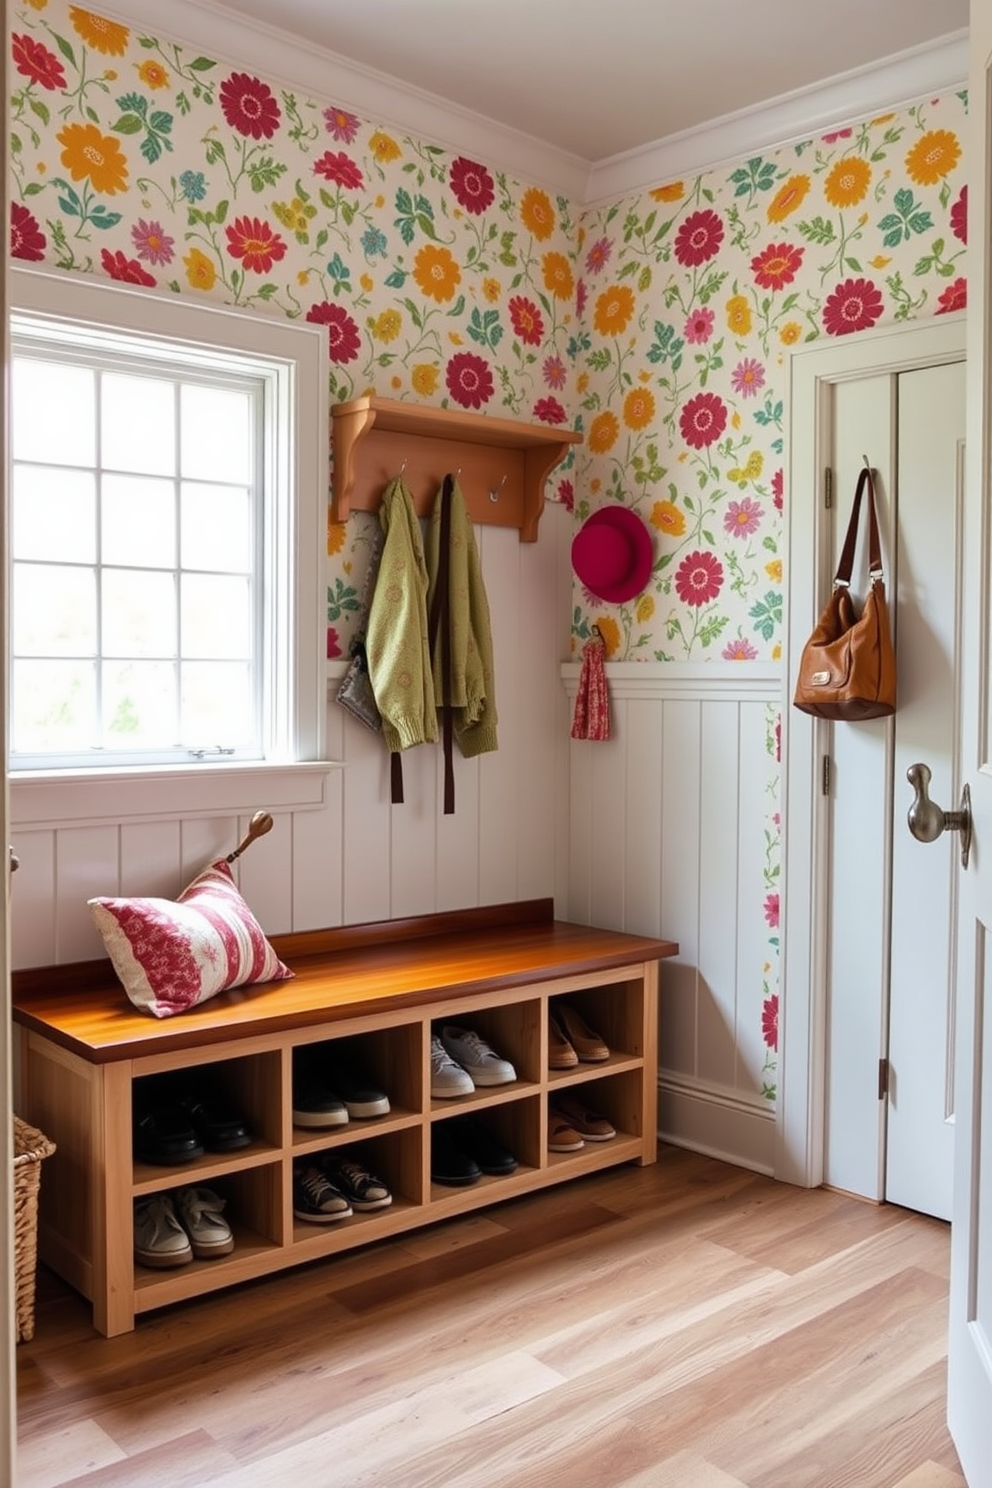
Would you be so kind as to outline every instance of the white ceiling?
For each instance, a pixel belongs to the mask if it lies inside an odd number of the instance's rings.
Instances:
[[[961,86],[966,79],[968,0],[167,0],[105,0],[100,11],[140,30],[252,71],[273,83],[329,101],[379,125],[449,148],[590,206],[800,139]]]
[[[592,164],[606,159],[920,47],[967,27],[969,0],[685,0],[221,0],[210,9],[241,15],[336,55],[511,128]]]

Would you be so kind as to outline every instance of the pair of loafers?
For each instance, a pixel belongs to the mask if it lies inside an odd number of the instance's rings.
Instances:
[[[253,1135],[243,1116],[218,1098],[208,1099],[198,1094],[152,1091],[139,1092],[133,1115],[133,1145],[136,1158],[149,1164],[167,1166],[192,1161],[208,1152],[230,1152],[249,1146]]]
[[[599,1063],[610,1059],[610,1049],[603,1039],[582,1017],[574,1007],[563,1001],[557,1001],[549,1007],[549,1067],[553,1070],[566,1070],[576,1067],[580,1062]]]
[[[502,1145],[483,1124],[474,1120],[454,1120],[436,1123],[432,1128],[431,1177],[433,1182],[447,1186],[468,1186],[478,1181],[484,1173],[493,1176],[505,1176],[515,1171],[518,1165],[515,1155]]]
[[[550,1152],[571,1153],[582,1149],[586,1142],[600,1143],[612,1140],[617,1134],[615,1126],[605,1114],[587,1105],[582,1096],[582,1091],[560,1092],[550,1104],[548,1116],[548,1147]]]

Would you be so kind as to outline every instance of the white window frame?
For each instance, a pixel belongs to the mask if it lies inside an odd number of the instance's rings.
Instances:
[[[267,734],[265,759],[235,763],[196,761],[159,766],[103,767],[17,771],[10,775],[12,825],[202,814],[255,808],[265,779],[269,790],[297,807],[321,804],[328,765],[324,759],[326,720],[325,567],[329,434],[329,364],[325,328],[221,307],[86,276],[10,266],[10,317],[41,320],[56,327],[87,325],[134,353],[142,341],[161,344],[216,364],[226,353],[243,366],[246,359],[266,369],[277,401],[268,478],[275,495],[266,518],[274,565],[282,580],[268,602],[278,605],[278,621],[272,628],[281,654],[267,657],[266,671],[278,679],[278,692],[266,705],[282,727]],[[276,770],[297,778],[276,783]],[[106,811],[93,809],[98,799],[106,800]]]

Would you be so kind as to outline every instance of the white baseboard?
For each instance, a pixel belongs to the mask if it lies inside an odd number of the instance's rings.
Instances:
[[[658,1134],[661,1141],[770,1176],[774,1176],[775,1144],[775,1114],[773,1109],[750,1104],[734,1093],[688,1084],[685,1079],[659,1075],[659,1103]]]

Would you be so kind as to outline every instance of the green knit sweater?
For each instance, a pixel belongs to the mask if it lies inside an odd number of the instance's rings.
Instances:
[[[370,680],[381,717],[383,738],[390,753],[438,739],[435,697],[428,644],[426,599],[428,580],[420,528],[410,491],[399,477],[385,488],[379,514],[385,537],[379,571],[369,615],[366,644]]]

